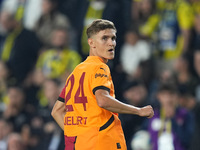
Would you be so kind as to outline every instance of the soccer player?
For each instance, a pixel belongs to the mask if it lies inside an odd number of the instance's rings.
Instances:
[[[60,127],[64,130],[65,140],[65,150],[114,150],[118,149],[125,150],[126,146],[123,132],[119,118],[117,113],[132,114],[150,118],[155,114],[151,106],[147,106],[140,108],[125,104],[115,99],[114,88],[109,68],[106,64],[108,61],[114,58],[116,42],[116,29],[113,23],[107,20],[97,19],[87,28],[88,43],[90,47],[90,53],[86,60],[78,65],[66,80],[66,84],[54,106],[52,111],[52,115]]]

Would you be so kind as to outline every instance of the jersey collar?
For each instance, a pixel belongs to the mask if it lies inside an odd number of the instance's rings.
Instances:
[[[97,56],[88,56],[86,60],[93,60],[99,62],[99,61],[104,63],[103,59],[101,57]]]

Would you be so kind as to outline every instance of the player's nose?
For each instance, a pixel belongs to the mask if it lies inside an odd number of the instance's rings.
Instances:
[[[111,39],[111,37],[108,41],[108,45],[114,48],[116,45],[116,41]]]

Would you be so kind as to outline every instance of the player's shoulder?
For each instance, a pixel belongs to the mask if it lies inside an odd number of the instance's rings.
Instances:
[[[97,67],[98,69],[103,70],[106,72],[110,72],[110,70],[107,64],[103,63]]]
[[[92,69],[101,67],[108,68],[107,64],[103,63],[104,62],[97,61],[93,59],[94,60],[88,60],[90,61],[86,60],[81,63],[80,62],[80,66],[85,66],[89,68],[94,68]]]
[[[89,65],[89,69],[91,67],[93,70],[95,72],[99,70],[110,71],[110,70],[107,64],[106,64],[102,62],[97,62],[99,63],[92,63]]]
[[[90,72],[88,73],[93,74],[97,72],[103,72],[110,73],[110,70],[107,64],[103,63],[104,62],[95,61],[91,60],[93,61],[86,61],[88,60],[81,62],[80,64],[75,67],[74,72],[75,72],[79,73],[83,71],[86,72]]]

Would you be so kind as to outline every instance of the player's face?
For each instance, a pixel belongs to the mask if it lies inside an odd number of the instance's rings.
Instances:
[[[111,59],[113,59],[115,54],[116,38],[116,31],[113,29],[107,29],[103,30],[92,36],[91,41],[92,39],[92,44],[90,46],[92,50],[94,56],[98,56],[100,57],[106,62]]]

